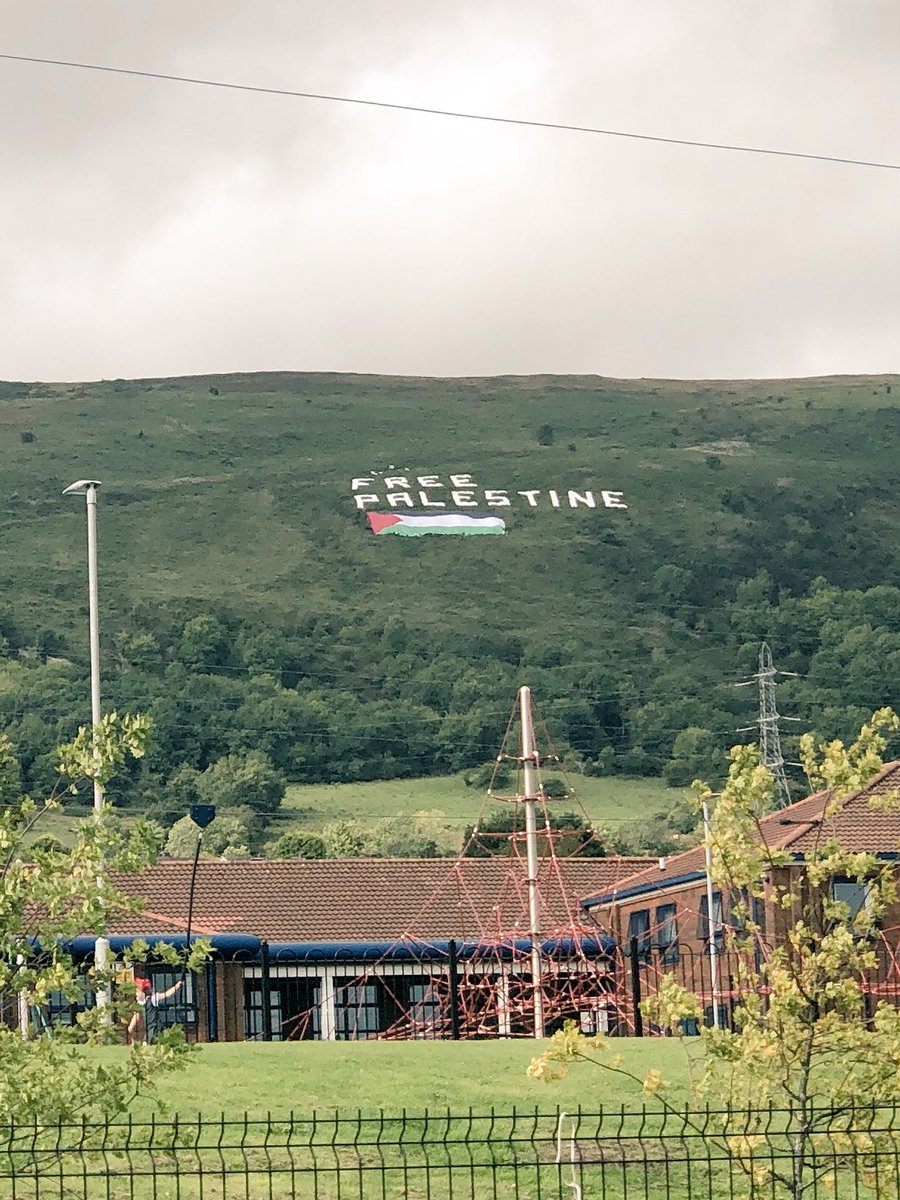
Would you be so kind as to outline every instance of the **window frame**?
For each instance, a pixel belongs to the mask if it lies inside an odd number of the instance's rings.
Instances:
[[[829,885],[830,899],[834,901],[846,904],[850,912],[846,919],[851,928],[854,926],[855,918],[864,907],[872,919],[873,902],[872,893],[872,880],[858,881],[855,877],[838,875],[831,877]],[[838,896],[835,891],[836,885],[849,887],[862,894],[861,900],[855,907],[849,901]]]
[[[658,951],[661,961],[665,964],[677,963],[680,959],[680,951],[678,941],[678,907],[676,902],[672,901],[656,906],[654,916],[655,933],[656,935],[654,948]],[[663,937],[664,930],[672,936]]]
[[[697,926],[697,939],[704,943],[704,952],[708,954],[714,939],[717,953],[721,954],[724,948],[725,928],[722,890],[715,890],[712,895],[713,905],[712,921],[710,921],[708,907],[708,894],[704,891],[700,898]]]
[[[182,968],[176,968],[168,966],[152,966],[148,972],[154,993],[165,991],[180,979],[184,984],[172,995],[160,1000],[156,1005],[158,1032],[176,1025],[180,1026],[186,1031],[196,1032],[199,1018],[196,983],[193,973]]]
[[[628,913],[628,930],[627,937],[629,954],[635,939],[637,943],[637,955],[640,960],[646,961],[650,958],[651,947],[650,908],[634,909]],[[643,918],[643,920],[638,928],[638,918]]]

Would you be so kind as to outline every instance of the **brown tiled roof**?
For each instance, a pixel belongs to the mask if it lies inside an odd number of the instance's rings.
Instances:
[[[878,812],[869,803],[871,797],[900,791],[900,761],[887,764],[862,790],[835,802],[830,813],[832,794],[826,791],[816,793],[762,818],[760,826],[767,845],[801,856],[830,839],[835,839],[844,851],[888,855],[900,852],[900,811]],[[636,893],[677,886],[677,880],[705,872],[704,848],[699,846],[666,859],[664,867],[644,868],[617,883],[613,888],[586,893],[583,903],[590,905],[612,904]]]
[[[829,794],[819,794],[819,814],[813,811],[802,813],[811,820],[805,827],[798,826],[796,834],[788,839],[785,844],[794,853],[802,854],[831,839],[836,839],[844,851],[880,854],[895,854],[900,852],[900,811],[879,811],[870,804],[870,798],[900,791],[900,762],[889,763],[865,788],[835,805],[835,811],[827,815],[823,815],[828,806]],[[776,818],[794,817],[799,804],[772,815]]]
[[[372,941],[414,938],[421,940],[510,936],[527,930],[527,894],[524,864],[507,858],[448,860],[373,859],[200,861],[197,868],[192,921],[193,933],[247,933],[274,942]],[[549,937],[580,922],[578,898],[590,891],[610,890],[621,879],[655,859],[616,858],[542,860],[538,877],[543,910],[542,931]],[[144,900],[143,912],[117,921],[109,932],[117,934],[185,933],[192,862],[165,859],[137,876],[116,879],[122,890]]]

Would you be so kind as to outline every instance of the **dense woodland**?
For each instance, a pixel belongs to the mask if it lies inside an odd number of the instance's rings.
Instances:
[[[569,773],[659,775],[675,786],[721,775],[723,746],[750,736],[735,731],[753,720],[756,689],[734,687],[755,666],[761,622],[781,667],[780,709],[824,736],[849,736],[871,710],[900,695],[900,589],[889,585],[843,590],[818,579],[803,597],[780,596],[764,570],[737,586],[734,598],[696,640],[694,670],[671,664],[658,644],[649,655],[572,661],[556,647],[509,638],[427,638],[397,619],[366,627],[321,616],[286,629],[262,628],[224,613],[202,612],[184,619],[155,610],[135,611],[129,628],[115,639],[116,666],[104,681],[105,704],[114,709],[149,713],[154,731],[151,753],[112,789],[117,804],[151,815],[168,827],[201,798],[227,809],[248,808],[265,823],[277,810],[285,780],[312,782],[368,780],[470,771],[486,782],[484,767],[498,751],[517,684],[527,681],[535,693],[550,742]],[[36,647],[17,645],[15,626],[6,621],[0,720],[18,747],[25,788],[42,795],[55,784],[56,747],[84,721],[84,669]],[[658,627],[674,644],[695,634],[676,608]],[[730,677],[719,673],[723,652],[737,668]]]
[[[45,472],[54,495],[79,472],[102,477],[103,707],[150,714],[154,730],[152,751],[112,788],[117,805],[172,825],[200,798],[243,820],[245,840],[261,846],[287,781],[354,781],[468,772],[475,781],[500,747],[517,685],[531,685],[547,734],[567,773],[660,776],[675,786],[721,776],[723,752],[756,717],[756,688],[734,686],[752,677],[764,638],[780,671],[778,697],[789,758],[792,728],[846,738],[875,707],[896,702],[900,687],[900,613],[896,413],[884,380],[725,385],[644,384],[607,381],[376,381],[362,377],[238,376],[217,379],[77,385],[3,385],[4,451],[9,469],[3,568],[10,585],[0,616],[0,722],[17,746],[25,788],[44,795],[55,782],[55,750],[88,716],[82,513],[46,499]],[[490,483],[573,479],[582,487],[616,484],[628,497],[628,514],[513,512],[503,539],[374,539],[353,507],[347,481],[403,435],[417,463],[435,464],[460,426],[469,432],[468,468]],[[65,446],[77,429],[75,470]],[[354,444],[349,431],[369,422]]]

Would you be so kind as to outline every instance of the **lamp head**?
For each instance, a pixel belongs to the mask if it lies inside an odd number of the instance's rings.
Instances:
[[[205,830],[215,818],[216,814],[216,808],[214,805],[202,804],[194,804],[190,806],[190,816],[192,820],[201,830]]]
[[[76,494],[85,494],[92,488],[99,488],[101,485],[100,481],[83,479],[85,480],[79,480],[65,488],[62,495]]]

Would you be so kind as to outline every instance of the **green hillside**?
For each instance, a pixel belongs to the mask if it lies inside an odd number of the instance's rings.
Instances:
[[[597,609],[627,633],[622,613],[656,611],[663,599],[653,573],[668,562],[690,572],[671,599],[703,608],[734,591],[734,581],[765,565],[778,584],[802,590],[818,572],[842,587],[873,584],[896,576],[896,439],[900,422],[886,378],[695,384],[552,377],[486,380],[424,380],[350,376],[264,374],[58,386],[2,385],[2,476],[5,482],[4,564],[17,618],[37,629],[49,622],[69,632],[83,608],[82,513],[59,493],[78,476],[103,479],[103,594],[114,627],[135,603],[208,600],[249,615],[331,611],[339,601],[350,621],[389,611],[422,628],[506,630],[596,645]],[[622,490],[629,510],[563,512],[521,504],[507,513],[511,536],[484,543],[382,541],[368,535],[350,497],[350,480],[396,463],[416,476],[470,471],[481,487]],[[552,444],[538,444],[538,430],[552,429]]]
[[[890,377],[696,383],[557,377],[446,380],[268,373],[200,378],[67,384],[0,384],[4,596],[0,616],[7,654],[0,671],[0,716],[18,746],[26,784],[37,789],[50,778],[53,746],[88,716],[84,503],[60,492],[79,476],[103,480],[99,518],[105,704],[151,710],[158,734],[150,760],[119,784],[119,800],[173,820],[212,763],[258,750],[293,784],[415,778],[468,770],[496,755],[518,683],[532,685],[556,748],[587,775],[660,775],[678,787],[697,771],[717,771],[721,753],[755,717],[755,690],[733,687],[755,670],[760,641],[768,638],[778,667],[797,673],[779,691],[780,708],[828,736],[845,734],[866,710],[895,700],[900,674],[898,415]],[[505,537],[374,537],[353,493],[379,496],[367,507],[390,512],[384,477],[406,477],[416,509],[457,492],[462,511],[505,518]],[[511,502],[491,507],[485,491]]]

